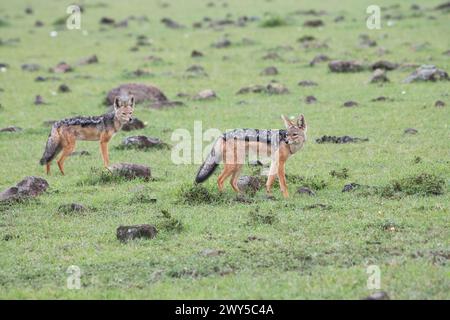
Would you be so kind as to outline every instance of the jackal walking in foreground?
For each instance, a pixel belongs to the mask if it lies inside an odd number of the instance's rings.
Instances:
[[[288,196],[288,192],[285,175],[285,164],[288,158],[296,152],[301,149],[306,139],[307,125],[302,114],[294,122],[281,115],[287,129],[283,130],[236,129],[225,133],[217,139],[211,151],[197,173],[195,181],[200,183],[208,179],[217,167],[220,162],[224,162],[224,168],[217,180],[219,191],[223,191],[223,186],[226,179],[231,176],[230,184],[236,193],[240,192],[237,183],[246,155],[250,152],[260,157],[266,156],[271,158],[271,163],[266,186],[266,193],[271,196],[271,189],[277,175],[278,176],[282,193],[286,199]]]
[[[74,151],[77,140],[100,141],[100,147],[105,168],[109,166],[108,143],[115,133],[120,130],[122,126],[132,120],[132,115],[134,110],[135,100],[133,96],[117,96],[114,101],[114,111],[100,116],[86,117],[76,117],[59,121],[53,124],[52,128],[47,141],[44,153],[40,161],[40,165],[46,165],[47,174],[50,174],[50,166],[53,159],[62,151],[62,154],[57,163],[60,170],[64,176],[64,162],[69,155]]]

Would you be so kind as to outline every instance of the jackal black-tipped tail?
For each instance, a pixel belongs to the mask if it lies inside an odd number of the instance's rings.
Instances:
[[[52,161],[58,154],[61,151],[62,147],[59,139],[56,135],[56,131],[55,133],[53,129],[49,136],[46,145],[44,153],[41,159],[40,160],[40,165],[44,165]]]
[[[221,152],[222,140],[223,139],[219,138],[214,145],[206,159],[200,167],[195,179],[196,184],[197,183],[201,183],[207,180],[214,172],[216,168],[217,168],[221,158]]]

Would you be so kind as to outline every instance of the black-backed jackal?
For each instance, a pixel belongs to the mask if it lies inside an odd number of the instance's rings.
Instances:
[[[266,184],[266,193],[271,196],[271,189],[275,179],[278,175],[281,191],[284,197],[288,198],[288,192],[285,175],[285,164],[288,158],[301,149],[306,140],[307,125],[302,114],[294,122],[282,116],[286,129],[282,130],[237,129],[224,133],[221,137],[217,139],[210,153],[198,171],[195,181],[199,183],[207,180],[217,167],[220,162],[223,162],[224,168],[217,180],[219,191],[223,191],[223,186],[226,179],[231,176],[230,184],[236,193],[240,192],[237,183],[246,156],[249,152],[261,156],[267,156],[271,158],[271,163]]]
[[[47,174],[50,174],[50,166],[53,159],[62,151],[62,154],[57,163],[60,170],[64,176],[64,160],[74,151],[77,140],[99,141],[103,160],[105,168],[109,166],[108,143],[115,133],[121,129],[122,125],[131,121],[135,104],[135,100],[133,96],[117,96],[114,101],[114,111],[100,116],[86,117],[76,117],[59,121],[53,124],[52,128],[47,141],[44,153],[40,161],[40,165],[46,165]]]

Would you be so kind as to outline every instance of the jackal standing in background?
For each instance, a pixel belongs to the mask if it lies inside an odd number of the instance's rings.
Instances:
[[[225,133],[217,139],[211,151],[197,173],[195,181],[200,183],[208,179],[210,175],[214,172],[220,162],[224,162],[224,168],[217,180],[219,191],[223,191],[223,185],[226,179],[231,176],[230,184],[236,193],[240,192],[237,183],[242,167],[245,161],[245,157],[248,152],[256,153],[259,156],[267,156],[271,158],[271,163],[268,178],[266,184],[266,193],[271,196],[271,189],[277,175],[278,176],[282,193],[286,199],[288,196],[288,192],[285,175],[285,164],[288,158],[296,152],[301,149],[306,139],[307,125],[303,115],[300,115],[294,123],[283,115],[282,116],[286,129],[282,130],[237,129]]]
[[[46,165],[46,173],[50,174],[50,166],[53,159],[62,151],[62,154],[57,163],[60,170],[64,176],[64,162],[69,155],[74,151],[77,140],[100,141],[100,147],[105,168],[109,166],[108,143],[113,136],[120,130],[123,125],[131,121],[136,99],[132,96],[117,96],[114,101],[114,108],[112,112],[100,116],[86,117],[76,117],[59,121],[53,124],[52,128],[47,141],[44,153],[40,161],[40,165]]]

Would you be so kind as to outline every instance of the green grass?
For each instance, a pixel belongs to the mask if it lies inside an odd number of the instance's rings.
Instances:
[[[70,31],[58,26],[58,37],[49,37],[69,3],[62,1],[42,1],[33,4],[34,15],[24,14],[28,1],[1,2],[0,62],[10,65],[0,76],[0,128],[12,125],[25,129],[17,133],[0,133],[0,191],[33,174],[47,178],[50,190],[35,200],[0,206],[0,298],[151,298],[190,298],[359,299],[368,296],[366,266],[376,263],[381,269],[381,287],[394,299],[450,299],[449,175],[449,82],[402,84],[413,69],[400,69],[388,73],[391,82],[382,86],[367,83],[371,73],[331,74],[325,62],[309,67],[312,58],[321,52],[335,59],[356,59],[370,63],[382,59],[400,63],[434,64],[450,73],[450,58],[441,53],[450,49],[448,30],[449,14],[431,10],[416,16],[409,6],[417,1],[400,1],[400,8],[381,12],[405,15],[391,25],[383,18],[381,30],[367,30],[365,21],[368,2],[352,0],[323,2],[287,0],[261,1],[227,1],[229,7],[207,7],[205,0],[175,1],[165,8],[157,1],[128,1],[86,2],[81,29]],[[179,127],[193,132],[194,121],[202,121],[203,131],[213,127],[223,130],[239,127],[282,128],[281,113],[292,117],[303,112],[308,123],[308,143],[286,164],[291,198],[284,200],[276,187],[274,200],[267,199],[262,190],[245,202],[239,201],[227,183],[225,194],[219,195],[215,186],[216,174],[198,189],[191,186],[199,165],[174,165],[171,160],[171,150],[165,148],[146,151],[115,149],[127,135],[141,134],[158,137],[172,146],[171,133]],[[88,150],[92,156],[73,156],[66,161],[66,176],[59,175],[54,164],[51,176],[44,176],[44,168],[38,165],[50,129],[42,123],[80,114],[93,116],[105,112],[104,97],[111,88],[128,81],[156,84],[171,100],[183,100],[186,106],[157,110],[137,106],[136,116],[147,123],[145,130],[118,133],[109,146],[112,163],[127,162],[150,165],[154,179],[130,181],[115,179],[102,170],[98,143],[80,141],[77,150]],[[264,28],[262,20],[249,23],[246,27],[225,26],[223,31],[192,28],[192,24],[205,18],[222,19],[231,12],[233,20],[242,15],[264,17],[267,11],[290,22],[275,28]],[[122,243],[115,238],[118,225],[153,224],[160,230],[156,238]],[[36,75],[51,76],[46,70],[62,61],[72,64],[95,53],[100,63],[74,67],[74,72],[58,75],[62,81],[34,82]],[[256,84],[267,85],[273,78],[288,87],[291,93],[282,96],[262,94],[235,95],[241,87]],[[394,197],[370,192],[341,192],[344,185],[352,182],[377,187],[393,186]],[[368,137],[370,141],[354,144],[316,144],[315,139],[325,135]],[[316,17],[292,14],[304,9],[326,10],[323,28],[304,28],[303,22]],[[130,21],[127,29],[99,25],[104,15],[119,21],[131,15],[149,17],[149,22]],[[206,102],[177,98],[179,92],[194,94],[205,88],[214,89],[220,99]],[[67,268],[72,265],[81,267],[81,290],[66,289]],[[307,34],[328,42],[329,49],[303,49],[296,40]],[[194,63],[203,66],[209,77],[185,78],[185,70]],[[81,213],[60,214],[60,205],[80,203],[89,209]],[[377,41],[378,47],[360,48],[358,36],[364,33]],[[151,70],[152,78],[128,79],[128,73],[139,68]],[[188,28],[172,30],[159,23],[162,17],[169,17]],[[233,45],[219,50],[210,46],[226,33]],[[153,44],[130,52],[141,34],[147,36]],[[425,173],[435,178],[430,185],[417,185],[413,178]],[[20,66],[25,63],[38,63],[44,68],[39,72],[24,72]],[[279,76],[259,76],[261,71],[272,64],[278,68]],[[283,61],[262,60],[263,56],[276,48]],[[316,197],[294,193],[302,185],[315,190]],[[318,82],[318,87],[301,87],[296,84],[303,79]],[[53,94],[61,83],[68,84],[72,92]],[[359,102],[358,108],[343,108],[342,104],[350,99]],[[223,251],[215,257],[201,254],[205,248]],[[39,93],[48,104],[35,106],[32,101]],[[150,54],[164,59],[156,64],[144,60]],[[206,56],[195,60],[189,56],[195,48]],[[394,99],[385,103],[370,101],[381,95]],[[307,105],[303,99],[313,94],[319,102]],[[403,129],[412,127],[420,131],[415,135],[405,135]],[[422,6],[432,9],[442,1],[430,1]],[[376,54],[380,46],[391,52],[381,57]],[[448,106],[435,109],[434,101],[443,100]],[[34,28],[36,19],[46,23],[42,28]],[[345,15],[345,21],[332,22],[337,15]],[[441,195],[422,195],[439,188]],[[243,174],[250,174],[255,170],[245,165]],[[377,3],[388,8],[392,2],[384,0]],[[243,37],[254,40],[253,45],[242,41]],[[411,47],[428,42],[417,51]]]

